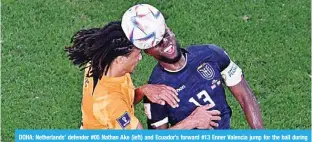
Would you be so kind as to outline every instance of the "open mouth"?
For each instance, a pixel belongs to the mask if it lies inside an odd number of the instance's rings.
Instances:
[[[165,48],[164,52],[170,54],[172,54],[174,52],[174,48],[173,45],[170,45],[166,48]]]

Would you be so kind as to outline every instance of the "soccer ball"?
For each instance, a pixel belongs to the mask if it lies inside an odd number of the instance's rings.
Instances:
[[[147,4],[139,4],[132,7],[125,12],[122,18],[122,22],[121,25],[124,32],[127,37],[134,45],[140,49],[147,49],[156,46],[162,39],[164,35],[166,26],[164,17],[163,16],[160,12],[159,10],[152,6]]]

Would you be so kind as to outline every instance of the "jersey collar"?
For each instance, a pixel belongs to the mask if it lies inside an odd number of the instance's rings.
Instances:
[[[163,67],[165,71],[173,73],[178,72],[184,69],[187,63],[187,54],[188,54],[187,50],[186,50],[183,48],[181,48],[182,52],[182,54],[185,58],[185,63],[182,68],[179,69],[174,71],[172,70],[167,69]]]

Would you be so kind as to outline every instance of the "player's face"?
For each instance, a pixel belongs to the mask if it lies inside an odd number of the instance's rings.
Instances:
[[[125,57],[124,68],[127,71],[125,72],[132,73],[134,69],[140,60],[142,59],[141,50],[137,48],[134,48],[132,52],[128,55],[130,56]]]
[[[144,50],[146,53],[152,56],[158,60],[167,63],[176,63],[180,59],[182,54],[181,54],[179,45],[176,40],[175,34],[167,27],[165,31],[165,34],[161,42],[154,47]]]

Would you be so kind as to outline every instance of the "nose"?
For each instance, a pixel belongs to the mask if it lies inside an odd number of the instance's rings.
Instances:
[[[167,44],[169,40],[168,41],[167,37],[164,37],[163,40],[163,44],[166,45],[167,45]]]

